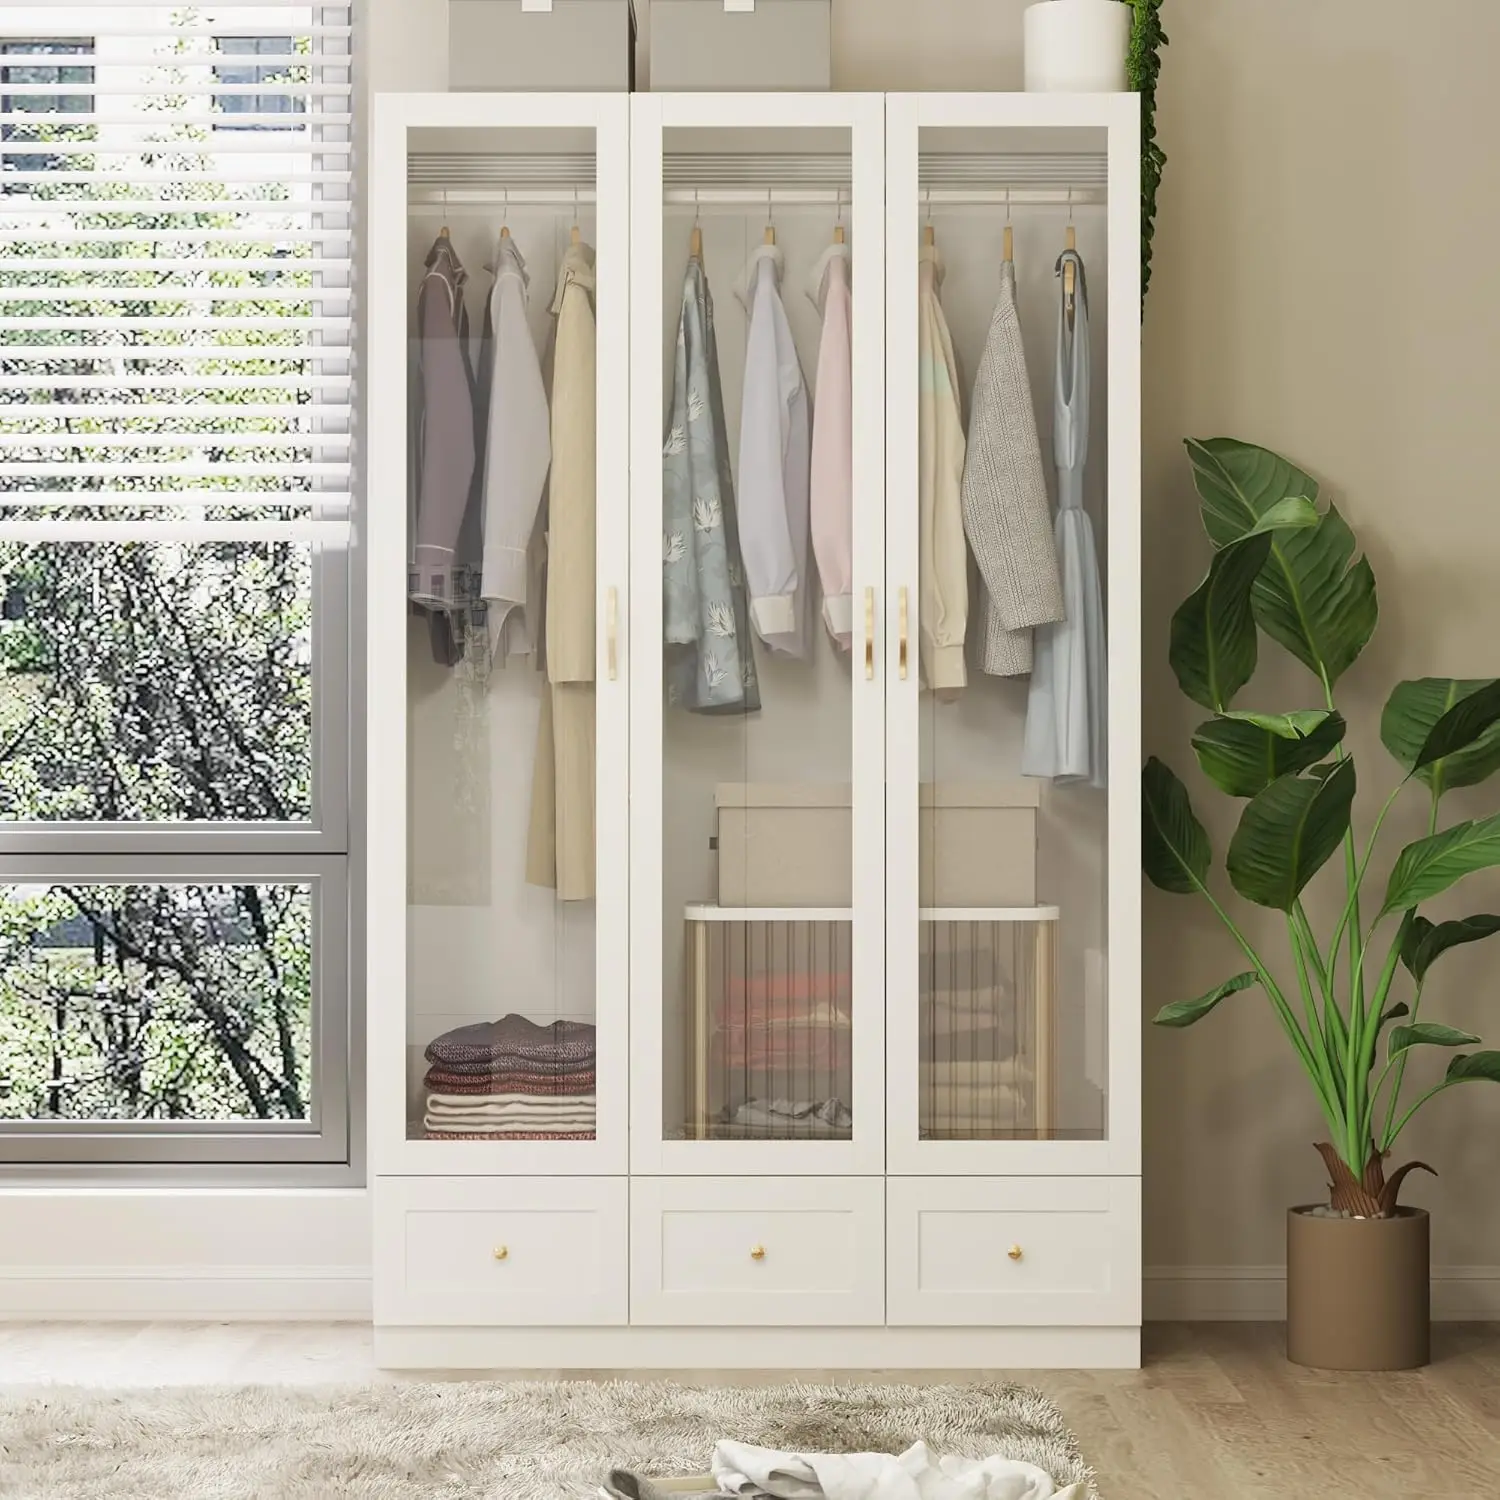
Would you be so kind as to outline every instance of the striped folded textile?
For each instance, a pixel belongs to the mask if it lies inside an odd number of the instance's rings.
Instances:
[[[593,1070],[558,1077],[542,1076],[512,1071],[471,1074],[460,1073],[434,1067],[424,1077],[424,1087],[433,1092],[480,1097],[493,1094],[514,1094],[535,1097],[566,1097],[595,1094],[596,1076]]]
[[[542,1025],[514,1012],[497,1021],[470,1024],[440,1035],[427,1045],[424,1056],[429,1063],[446,1065],[501,1062],[557,1064],[563,1062],[592,1061],[595,1055],[596,1029],[593,1023],[563,1019]]]

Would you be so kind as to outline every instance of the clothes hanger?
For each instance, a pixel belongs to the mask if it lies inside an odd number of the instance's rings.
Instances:
[[[1064,263],[1063,276],[1063,290],[1066,298],[1071,305],[1076,291],[1076,266],[1071,260]],[[1073,189],[1068,187],[1068,207],[1069,219],[1065,234],[1065,251],[1076,253],[1076,231],[1073,220]]]
[[[703,249],[699,207],[699,190],[694,188],[694,218],[690,236],[690,258],[702,260]]]
[[[935,231],[931,221],[931,188],[926,190],[926,200],[927,220],[923,232],[923,244],[930,246],[935,245]]]
[[[570,245],[575,247],[579,245],[581,238],[580,229],[578,221],[579,215],[579,194],[577,185],[575,183],[573,197],[573,222],[570,229],[569,239]]]
[[[508,188],[502,190],[502,223],[500,231],[500,237],[502,241],[509,240],[512,236],[507,224],[508,215]]]
[[[446,221],[448,205],[448,192],[445,187],[442,191],[442,201],[444,220],[439,231],[439,239],[445,241],[451,239],[450,228]]]
[[[833,244],[845,244],[845,231],[842,219],[842,189],[836,189],[836,222],[833,234]]]
[[[1013,229],[1011,221],[1011,189],[1006,187],[1006,220],[1003,232],[1003,264],[1013,264],[1014,258],[1014,242]]]
[[[764,233],[764,244],[772,246],[776,245],[776,234],[773,222],[773,206],[771,189],[768,189],[767,198],[768,202],[767,213],[767,221]]]

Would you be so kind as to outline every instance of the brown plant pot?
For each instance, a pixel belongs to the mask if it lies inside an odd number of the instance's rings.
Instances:
[[[1401,1207],[1388,1219],[1339,1219],[1316,1217],[1303,1208],[1289,1210],[1287,1234],[1287,1358],[1296,1364],[1333,1370],[1376,1371],[1408,1369],[1426,1365],[1430,1358],[1429,1216],[1424,1209]]]

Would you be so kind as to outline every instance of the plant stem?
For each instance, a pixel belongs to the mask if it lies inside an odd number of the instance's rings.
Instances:
[[[1359,863],[1355,878],[1331,941],[1327,968],[1331,985],[1336,968],[1339,945],[1351,921],[1355,922],[1354,937],[1358,937],[1358,897],[1383,824],[1395,801],[1410,779],[1409,775],[1399,783],[1386,800],[1375,820],[1363,859]],[[1351,943],[1351,963],[1354,950]]]
[[[1372,1137],[1374,1104],[1373,1095],[1368,1093],[1369,1075],[1373,1068],[1379,1029],[1378,1024],[1371,1024],[1362,1046],[1359,1061],[1360,1077],[1367,1092],[1359,1109],[1348,1111],[1355,1115],[1359,1133],[1358,1137],[1361,1153],[1368,1151],[1373,1145]],[[1387,955],[1373,998],[1376,1014],[1383,1012],[1404,942],[1416,914],[1414,907],[1404,913]]]
[[[1474,1077],[1462,1077],[1453,1079],[1445,1078],[1422,1094],[1404,1114],[1396,1128],[1389,1136],[1389,1142],[1394,1143],[1416,1112],[1431,1098],[1448,1088],[1465,1082],[1482,1081]]]
[[[1304,954],[1320,987],[1323,1001],[1321,1032],[1341,1102],[1344,1059],[1344,1050],[1347,1045],[1347,1030],[1333,991],[1331,976],[1325,967],[1304,906],[1300,899],[1294,905],[1292,914],[1301,940]]]
[[[1338,1099],[1341,1104],[1345,1103],[1330,1062],[1327,1040],[1321,1028],[1309,973],[1303,936],[1293,915],[1289,912],[1286,918],[1289,938],[1297,965],[1298,977],[1308,1024],[1310,1047],[1318,1064],[1325,1089],[1330,1099]]]
[[[1385,1124],[1381,1140],[1381,1150],[1389,1150],[1399,1130],[1393,1132],[1392,1125],[1404,1080],[1407,1052],[1400,1053],[1395,1080],[1390,1093]],[[1441,791],[1434,786],[1430,801],[1428,837],[1434,836],[1437,830],[1438,810]],[[1422,981],[1417,981],[1408,1024],[1416,1024],[1424,986]]]
[[[1308,1041],[1283,993],[1260,956],[1203,882],[1194,878],[1194,884],[1255,969],[1257,976],[1315,1088],[1327,1122],[1336,1138],[1340,1133],[1338,1102],[1328,1092]]]

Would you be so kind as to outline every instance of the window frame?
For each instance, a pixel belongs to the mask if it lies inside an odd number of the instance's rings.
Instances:
[[[361,250],[355,236],[354,124],[323,120],[311,103],[320,85],[347,95],[346,116],[359,110],[351,28],[359,18],[359,0],[329,0],[348,14],[335,27],[315,2],[312,24],[346,40],[316,43],[306,59],[311,91],[292,95],[285,124],[241,124],[219,114],[221,96],[214,94],[212,131],[265,133],[266,156],[304,151],[313,170],[350,170],[347,192],[315,191],[313,209],[326,200],[327,214],[316,218],[328,255],[348,261],[348,278],[315,271],[307,299],[316,305],[323,290],[350,317],[342,340],[313,330],[305,353],[308,376],[348,377],[349,427],[313,421],[309,461],[349,458],[348,476],[332,485],[341,493],[320,503],[318,479],[310,492],[311,548],[312,789],[306,821],[250,823],[0,821],[0,883],[76,882],[105,884],[290,883],[310,885],[313,897],[312,1046],[308,1117],[301,1121],[0,1121],[0,1179],[124,1184],[138,1182],[283,1186],[352,1186],[362,1182],[365,1132],[362,1006],[355,1004],[355,935],[363,932],[363,915],[354,899],[360,860],[353,834],[355,703],[363,694],[351,663],[351,611],[363,590],[352,541],[323,543],[317,526],[349,515],[362,488],[351,437],[358,402],[359,330],[351,298]],[[98,70],[115,66],[96,38],[45,36],[29,25],[23,33],[0,35],[0,57],[58,47],[59,70],[86,58],[89,114],[107,113],[110,89]],[[35,523],[47,540],[111,546],[123,539],[109,524],[70,520]],[[66,156],[40,166],[46,143],[26,143],[27,171],[69,169]],[[272,38],[267,27],[260,40],[282,57],[294,49],[297,36]],[[191,33],[217,51],[221,38],[200,25]],[[189,523],[184,546],[228,538],[197,536]],[[75,111],[38,110],[38,119],[66,119]],[[220,80],[216,57],[209,62],[209,89]]]
[[[308,117],[305,97],[297,94],[261,97],[235,95],[214,95],[214,105],[226,118],[213,120],[213,131],[271,133],[300,129]],[[215,63],[213,67],[214,81],[225,85],[260,84],[270,81],[264,75],[277,71],[278,65],[258,64],[254,59],[264,55],[281,56],[292,54],[296,37],[282,37],[259,33],[249,36],[216,33],[214,40],[216,49],[233,62]],[[233,118],[236,113],[285,114],[288,118],[287,124],[253,123],[237,123]],[[253,48],[245,52],[224,52],[226,43],[259,43],[263,42],[280,44],[264,50]],[[285,109],[267,109],[268,99],[281,99],[287,104]],[[227,71],[252,73],[252,78],[234,78],[221,76]],[[254,107],[238,111],[233,104],[238,99],[244,99]]]
[[[80,82],[80,94],[88,98],[90,104],[83,110],[57,110],[36,112],[42,119],[92,113],[96,107],[98,83],[97,39],[93,37],[0,37],[0,113],[29,113],[13,109],[15,97],[28,97],[24,86],[6,76],[14,65],[4,62],[5,57],[33,54],[55,48],[62,49],[53,54],[61,60],[52,65],[32,64],[27,67],[48,67],[60,75],[67,68],[76,67],[89,73],[88,79]],[[66,158],[50,155],[45,149],[47,143],[19,140],[11,133],[20,127],[15,121],[0,125],[0,182],[7,171],[36,171],[65,170]],[[49,80],[54,86],[73,81],[59,77]],[[25,191],[25,184],[16,184],[6,191]],[[70,63],[60,59],[85,58],[85,63]],[[36,147],[30,150],[11,150],[12,145]],[[23,164],[16,158],[30,158],[30,164]],[[39,164],[45,156],[47,165]]]

